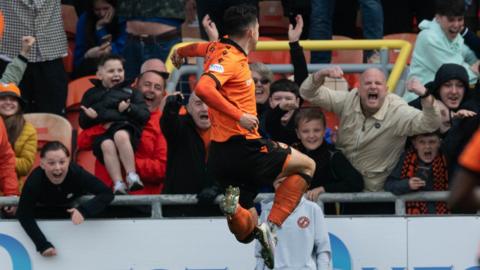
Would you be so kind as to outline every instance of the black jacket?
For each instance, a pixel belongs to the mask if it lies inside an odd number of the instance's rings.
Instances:
[[[221,215],[218,206],[212,203],[215,198],[221,193],[221,189],[207,170],[207,150],[192,118],[189,114],[183,115],[179,115],[179,111],[181,106],[181,100],[174,96],[168,97],[160,121],[160,126],[167,142],[167,165],[163,193],[168,194],[196,194],[199,201],[199,205],[174,206],[163,206],[163,215],[167,217],[190,216],[217,216]]]
[[[167,99],[160,122],[160,126],[167,142],[167,165],[166,176],[164,186],[164,193],[171,194],[197,194],[204,188],[210,186],[213,182],[211,176],[207,173],[206,166],[206,150],[202,139],[197,130],[194,122],[189,114],[183,115],[178,115],[181,105],[180,101],[176,100],[171,99]]]
[[[46,238],[38,226],[34,218],[34,208],[38,203],[43,205],[50,206],[59,205],[61,206],[71,204],[77,197],[87,194],[97,195],[86,202],[82,203],[76,207],[81,214],[86,218],[94,216],[98,214],[106,208],[114,198],[112,191],[100,180],[76,164],[71,163],[68,169],[68,172],[63,182],[58,185],[53,184],[47,177],[44,171],[41,167],[36,167],[25,182],[20,198],[17,213],[17,218],[26,232],[35,244],[37,251],[42,252],[53,246]]]
[[[477,100],[473,95],[476,95],[472,90],[468,90],[459,107],[457,110],[463,109],[473,111],[477,113],[475,116],[461,119],[456,119],[452,120],[450,129],[444,134],[442,134],[442,142],[441,146],[442,152],[446,157],[448,162],[448,171],[450,176],[452,175],[457,166],[457,160],[463,149],[478,128],[480,123],[480,107]],[[420,98],[410,101],[409,105],[417,108],[421,110],[421,105]],[[405,146],[408,147],[409,143]]]
[[[281,122],[282,116],[288,112],[283,110],[278,106],[276,108],[272,109],[269,108],[265,113],[265,122],[266,130],[270,138],[275,141],[282,142],[286,144],[290,145],[298,141],[297,135],[296,134],[294,121],[295,117],[298,112],[298,110],[295,111],[287,124],[288,125],[283,126]]]
[[[126,81],[117,85],[109,90],[105,88],[100,80],[91,80],[95,86],[87,91],[82,98],[81,105],[92,108],[97,112],[98,117],[94,119],[89,118],[83,111],[80,111],[79,123],[82,129],[85,129],[98,124],[103,124],[109,122],[119,122],[126,121],[141,130],[148,120],[150,115],[150,113],[141,93],[141,92],[134,90],[129,87],[130,83]],[[130,108],[123,112],[119,112],[118,105],[121,101],[125,101],[130,99]]]
[[[320,147],[314,150],[308,150],[300,143],[295,144],[294,147],[314,160],[316,164],[316,168],[309,190],[320,186],[323,186],[326,192],[331,193],[354,192],[361,192],[363,189],[363,179],[359,172],[355,170],[353,166],[348,161],[343,154],[332,145],[324,141]]]

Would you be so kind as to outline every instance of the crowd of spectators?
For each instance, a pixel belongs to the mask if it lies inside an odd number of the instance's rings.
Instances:
[[[221,215],[212,201],[223,191],[206,168],[210,138],[210,116],[207,105],[195,94],[166,93],[166,84],[169,76],[164,65],[171,48],[181,41],[181,24],[195,20],[196,14],[202,23],[205,39],[216,40],[223,35],[221,11],[239,1],[223,1],[222,5],[210,1],[176,0],[162,1],[90,0],[83,6],[76,29],[73,73],[67,75],[62,58],[67,55],[67,40],[62,22],[60,1],[37,1],[13,0],[0,2],[0,116],[0,144],[2,148],[1,191],[3,195],[19,195],[25,180],[32,170],[37,148],[36,129],[23,118],[23,113],[42,112],[64,115],[68,80],[89,75],[96,75],[95,87],[84,95],[80,117],[82,131],[78,137],[78,149],[92,150],[97,158],[94,175],[116,194],[197,194],[199,207],[168,206],[164,210],[166,216],[194,216]],[[412,56],[404,99],[387,89],[386,74],[374,67],[363,72],[356,88],[345,91],[330,89],[323,84],[327,77],[338,79],[344,75],[340,67],[330,66],[309,75],[300,39],[330,39],[334,30],[335,0],[314,0],[307,8],[282,1],[292,24],[287,32],[294,71],[292,79],[273,73],[263,62],[250,63],[256,98],[260,132],[265,137],[291,145],[316,161],[317,167],[310,187],[306,194],[306,200],[317,201],[323,192],[368,192],[389,191],[397,195],[418,191],[448,190],[457,164],[457,158],[478,127],[480,105],[476,85],[479,72],[480,40],[476,35],[476,29],[463,24],[466,8],[472,8],[460,0],[436,0],[429,10],[417,6],[416,17],[419,31]],[[363,38],[378,39],[393,28],[388,15],[394,5],[388,1],[358,1],[362,15]],[[356,214],[393,213],[392,204],[357,205],[353,204],[332,204],[325,207],[326,214]],[[409,214],[447,213],[446,204],[413,202],[406,205]],[[325,111],[334,112],[340,121],[334,140],[327,139],[328,124]],[[312,53],[311,63],[330,63],[330,54]],[[4,207],[3,213],[13,215],[15,207]],[[412,30],[412,19],[402,29]],[[258,1],[241,1],[258,7]],[[365,61],[373,53],[367,51]]]

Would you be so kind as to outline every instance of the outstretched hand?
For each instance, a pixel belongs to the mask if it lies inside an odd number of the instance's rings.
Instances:
[[[296,26],[294,28],[292,24],[289,24],[288,35],[289,42],[294,42],[299,41],[300,38],[302,33],[303,27],[303,19],[301,15],[297,15],[295,18],[296,22]]]
[[[82,214],[75,208],[69,208],[71,209],[67,209],[67,213],[68,211],[71,215],[71,219],[73,223],[73,224],[78,225],[84,222],[84,218]]]
[[[52,247],[51,247],[47,249],[42,252],[41,255],[45,257],[49,257],[56,256],[57,254],[56,249]]]
[[[28,55],[32,47],[36,40],[35,37],[31,36],[23,36],[22,38],[21,49],[20,54],[25,57]]]
[[[240,119],[239,122],[240,126],[250,131],[251,133],[257,126],[258,128],[259,121],[257,117],[253,115],[246,113],[244,113]]]
[[[184,61],[184,57],[183,57],[178,54],[176,49],[175,49],[172,54],[170,58],[171,60],[173,65],[178,69],[181,67]]]
[[[202,20],[202,24],[207,35],[209,39],[209,41],[214,41],[219,39],[219,33],[215,23],[212,21],[208,14],[204,16],[204,17]]]
[[[85,106],[81,105],[80,107],[83,111],[89,118],[94,119],[98,117],[98,115],[96,111],[92,108],[91,107],[87,108]]]
[[[328,77],[338,79],[343,77],[343,70],[338,66],[332,66],[320,70],[315,73],[313,78],[315,82],[320,83],[320,82],[323,83],[326,77]]]
[[[408,80],[406,86],[408,91],[409,91],[419,96],[422,96],[426,94],[427,90],[425,87],[417,78],[413,77],[412,79]]]

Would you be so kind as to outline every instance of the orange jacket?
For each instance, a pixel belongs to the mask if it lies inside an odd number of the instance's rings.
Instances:
[[[144,189],[134,192],[128,193],[133,195],[146,194],[159,194],[163,191],[163,186],[166,173],[166,167],[167,145],[159,124],[161,115],[161,111],[151,112],[150,117],[143,130],[139,144],[135,152],[135,163],[137,172],[144,185]],[[105,131],[104,127],[100,125],[95,125],[81,132],[78,137],[77,144],[79,149],[90,150],[92,146],[93,139],[97,136]],[[102,180],[108,187],[112,187],[113,183],[104,165],[97,160],[95,164],[95,176]]]
[[[18,181],[15,169],[15,154],[8,140],[8,135],[7,135],[3,120],[0,120],[0,181],[0,185],[1,191],[4,196],[15,195],[19,195],[19,188]]]

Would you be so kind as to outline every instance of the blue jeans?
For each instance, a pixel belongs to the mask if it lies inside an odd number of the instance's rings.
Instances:
[[[165,62],[167,58],[171,48],[176,44],[182,41],[180,37],[176,38],[170,39],[169,40],[161,41],[156,40],[151,42],[144,42],[140,40],[129,38],[128,37],[123,51],[123,56],[125,59],[125,79],[133,79],[139,75],[141,65],[147,60],[153,58],[157,58]]]
[[[312,0],[311,4],[312,8],[310,20],[310,39],[315,40],[331,40],[332,36],[332,19],[335,6],[335,0]],[[380,0],[358,0],[359,2],[363,20],[362,25],[364,38],[369,39],[383,39],[383,12]],[[311,63],[329,63],[331,60],[331,52],[323,52],[312,52]]]

